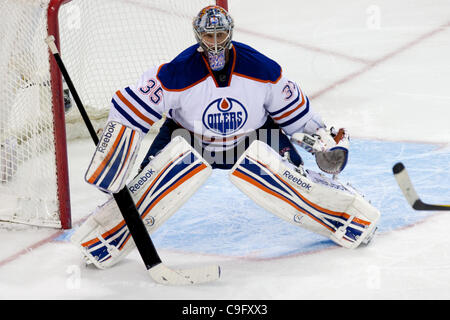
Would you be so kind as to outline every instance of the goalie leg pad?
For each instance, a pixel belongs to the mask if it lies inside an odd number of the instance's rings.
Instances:
[[[128,176],[133,166],[141,141],[141,134],[137,131],[132,129],[117,122],[111,121],[107,123],[87,171],[84,179],[89,183],[104,191],[111,193],[116,193],[124,187]]]
[[[212,171],[211,166],[181,137],[176,137],[161,151],[150,162],[127,186],[139,213],[150,234],[154,232],[184,204],[208,178]],[[79,247],[86,257],[99,268],[103,269],[114,265],[127,255],[135,246],[125,222],[114,200],[110,199],[88,218],[88,219],[74,234],[71,239],[72,243]]]
[[[229,176],[231,182],[260,206],[279,217],[289,222],[330,238],[334,242],[346,248],[355,248],[367,238],[372,236],[380,216],[379,211],[375,208],[353,189],[313,171],[305,171],[280,157],[271,147],[260,141],[254,141],[241,157],[232,169]]]

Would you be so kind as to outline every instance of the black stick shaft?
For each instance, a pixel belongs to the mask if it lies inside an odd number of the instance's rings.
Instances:
[[[450,205],[424,203],[419,197],[410,179],[406,169],[403,163],[399,162],[393,166],[393,172],[399,186],[405,197],[413,209],[417,210],[434,211],[450,211]]]
[[[58,52],[53,54],[53,55],[65,80],[74,99],[84,122],[87,127],[91,137],[95,144],[97,146],[99,139],[93,126],[85,109],[77,92],[65,66]]]
[[[161,260],[136,207],[127,187],[125,187],[117,193],[113,194],[115,200],[119,208],[127,226],[145,265],[147,270],[161,263]],[[55,45],[47,40],[53,55],[73,97],[92,138],[93,141],[97,146],[99,139],[77,92]]]

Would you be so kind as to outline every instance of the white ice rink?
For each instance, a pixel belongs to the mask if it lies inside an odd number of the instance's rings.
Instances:
[[[370,246],[353,250],[337,247],[327,240],[290,225],[256,207],[228,182],[225,172],[215,172],[206,186],[156,234],[154,240],[163,261],[170,267],[191,267],[203,262],[221,264],[222,279],[213,283],[191,287],[169,287],[156,284],[147,274],[138,253],[134,252],[122,262],[108,270],[86,268],[77,249],[67,241],[71,233],[52,230],[0,231],[0,299],[160,299],[165,300],[232,299],[450,299],[450,213],[416,212],[408,206],[393,178],[391,168],[398,161],[404,162],[424,202],[449,204],[450,198],[450,0],[345,0],[341,1],[321,0],[229,0],[230,12],[235,20],[234,40],[247,43],[280,63],[286,75],[297,81],[310,98],[312,107],[331,125],[348,128],[352,139],[354,153],[343,176],[367,195],[382,213],[379,232]],[[69,143],[70,182],[74,229],[97,206],[105,200],[105,196],[84,183],[83,176],[93,151],[92,141],[76,140]],[[313,164],[309,155],[303,152],[306,164]]]

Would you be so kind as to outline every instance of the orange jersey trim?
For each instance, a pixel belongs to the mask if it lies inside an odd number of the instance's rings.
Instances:
[[[302,99],[302,100],[299,105],[295,108],[285,113],[278,117],[274,117],[273,120],[277,121],[287,117],[293,113],[304,105],[306,101],[306,99],[305,99],[302,91],[300,91],[300,92]]]
[[[124,97],[120,91],[117,91],[116,94],[123,103],[131,110],[140,118],[151,125],[155,124],[154,123],[154,121],[147,117],[143,114],[130,102]]]

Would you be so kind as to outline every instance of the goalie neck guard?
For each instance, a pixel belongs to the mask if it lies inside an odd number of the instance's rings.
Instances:
[[[232,34],[234,25],[233,20],[226,10],[219,6],[209,6],[202,9],[194,19],[193,26],[195,37],[199,45],[200,45],[199,50],[205,52],[212,70],[217,71],[222,70],[226,63],[226,56],[227,52],[231,47]]]

